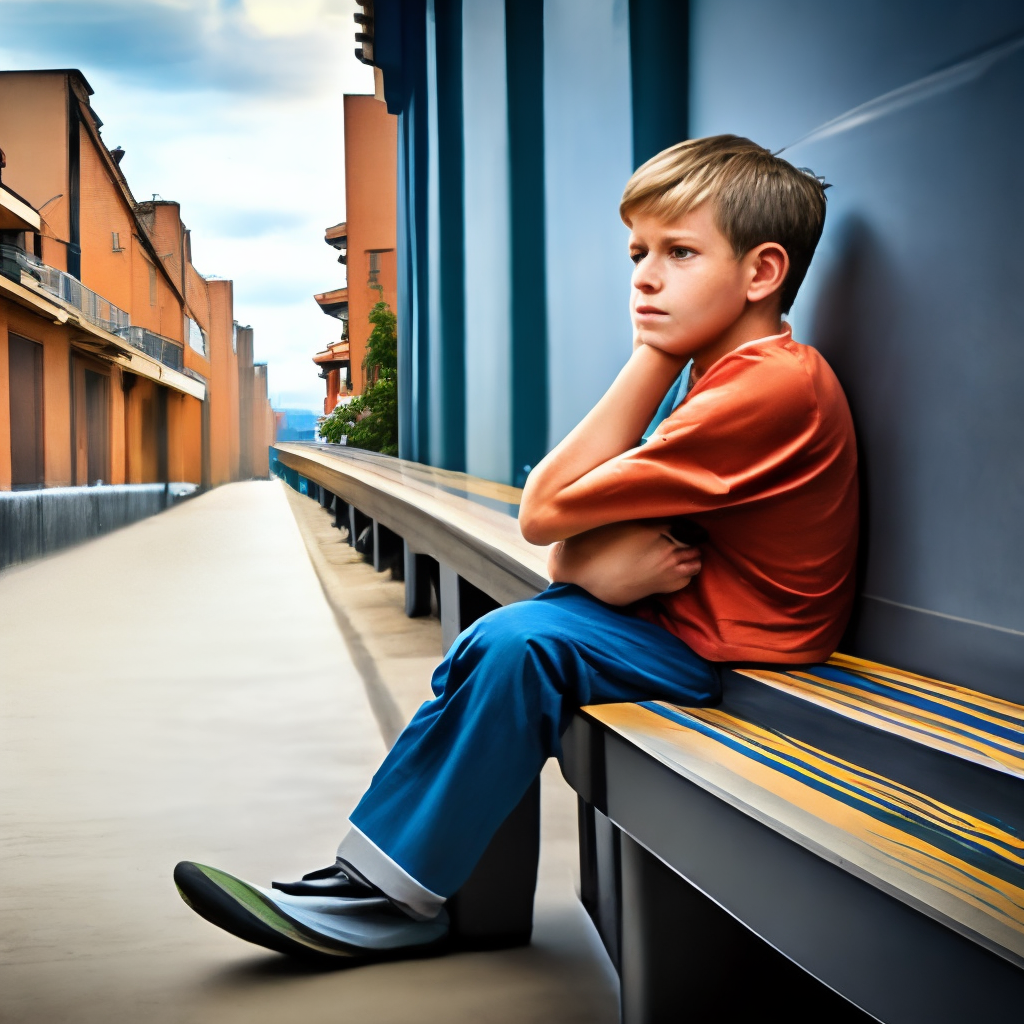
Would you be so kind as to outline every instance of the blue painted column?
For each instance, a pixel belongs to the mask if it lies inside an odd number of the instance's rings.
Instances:
[[[631,328],[628,313],[630,266],[627,250],[627,231],[617,215],[621,192],[633,169],[629,21],[627,0],[546,0],[544,14],[544,137],[545,155],[548,411],[548,448],[558,443],[597,402],[628,358],[631,350]]]
[[[506,0],[506,66],[508,89],[508,123],[510,166],[510,221],[512,358],[511,363],[512,438],[512,483],[522,487],[529,472],[547,451],[548,417],[548,389],[545,248],[542,242],[545,236],[544,43],[544,0]]]
[[[465,339],[462,54],[462,0],[428,0],[426,55],[428,150],[427,197],[428,237],[427,247],[430,336],[429,373],[430,384],[429,425],[430,434],[429,461],[434,465],[460,471],[465,469]]]
[[[690,0],[629,0],[629,22],[631,73],[633,162],[635,168],[662,150],[688,138],[690,62]]]
[[[501,1],[467,3],[463,9],[463,35],[462,58],[464,133],[466,400],[466,471],[491,480],[507,482],[512,478],[512,417],[510,383],[511,353],[511,297],[508,111],[506,65],[505,6]]]

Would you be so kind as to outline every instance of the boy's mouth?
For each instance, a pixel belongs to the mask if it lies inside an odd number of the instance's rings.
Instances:
[[[650,305],[640,305],[635,308],[635,314],[639,316],[663,316],[667,315],[666,311]]]

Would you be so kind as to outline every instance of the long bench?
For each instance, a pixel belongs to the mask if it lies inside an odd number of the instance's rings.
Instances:
[[[676,707],[660,701],[581,708],[564,739],[563,775],[580,796],[581,897],[620,976],[623,1021],[742,1020],[778,1015],[792,1021],[955,1022],[1020,1019],[1024,1005],[1024,706],[972,690],[838,653],[826,664],[794,669],[744,667],[727,673],[722,704],[710,709]],[[523,541],[514,518],[519,491],[472,477],[329,445],[278,444],[278,459],[323,493],[356,534],[358,512],[379,539],[385,530],[403,539],[408,610],[422,612],[429,558],[440,566],[440,607],[446,648],[462,628],[494,606],[528,597],[547,586],[544,551]],[[528,929],[530,877],[510,877],[537,843],[535,790],[502,829],[461,899],[468,931]]]

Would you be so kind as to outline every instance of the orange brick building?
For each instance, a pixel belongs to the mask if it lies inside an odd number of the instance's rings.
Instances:
[[[240,389],[258,387],[249,352],[248,379],[238,368],[231,281],[205,279],[192,267],[190,237],[176,202],[136,202],[120,167],[123,150],[107,150],[100,133],[102,123],[90,104],[92,89],[78,70],[0,73],[0,248],[0,489],[94,483],[142,483],[178,480],[213,486],[255,471],[241,456],[240,437],[246,432],[265,448],[272,440],[272,418],[264,391],[258,401],[240,402]]]
[[[323,411],[328,415],[343,396],[362,393],[368,381],[362,365],[371,328],[367,318],[374,305],[383,299],[395,310],[397,293],[396,260],[397,117],[388,114],[383,99],[368,95],[345,95],[344,102],[345,190],[347,221],[326,229],[325,242],[340,251],[339,261],[347,267],[347,286],[313,296],[325,313],[343,321],[341,339],[313,357],[328,385]]]

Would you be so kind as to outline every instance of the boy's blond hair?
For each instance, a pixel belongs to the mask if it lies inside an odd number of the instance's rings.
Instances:
[[[790,270],[780,290],[782,312],[788,312],[802,282],[823,229],[826,206],[824,184],[809,171],[799,169],[746,138],[729,134],[685,141],[660,152],[636,170],[625,187],[619,213],[628,227],[635,212],[652,214],[666,220],[674,220],[707,201],[714,203],[717,225],[733,246],[737,258],[763,242],[776,242],[784,247],[790,259]]]

